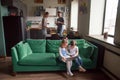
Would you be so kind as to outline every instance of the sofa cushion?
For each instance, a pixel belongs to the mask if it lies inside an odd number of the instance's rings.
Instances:
[[[32,53],[32,51],[28,43],[24,43],[25,46],[27,50],[27,55],[33,54]]]
[[[85,43],[85,45],[79,48],[79,52],[80,56],[86,58],[90,58],[92,56],[94,48],[88,44]]]
[[[60,57],[59,53],[55,53],[56,58],[59,58]]]
[[[49,65],[56,65],[56,58],[54,53],[34,53],[32,54],[31,54],[25,57],[21,60],[19,62],[20,65],[37,65],[35,66],[40,65],[44,65],[42,66],[46,65],[44,66]]]
[[[86,68],[86,67],[90,67],[93,62],[92,61],[90,58],[81,58],[82,60],[82,66]],[[78,67],[77,63],[76,63],[74,59],[73,62],[72,66],[74,67]]]
[[[47,40],[46,45],[46,51],[49,52],[54,53],[58,53],[59,51],[60,43],[61,45],[61,40]]]
[[[18,45],[16,45],[17,50],[18,54],[18,57],[20,60],[27,56],[27,49],[26,45],[25,45],[22,43],[18,43]]]
[[[28,39],[27,41],[31,48],[34,54],[35,53],[45,53],[46,51],[46,40],[40,40]]]

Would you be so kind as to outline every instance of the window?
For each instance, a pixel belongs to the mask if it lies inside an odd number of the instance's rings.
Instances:
[[[90,9],[90,16],[89,29],[89,35],[101,35],[102,33],[102,27],[103,29],[102,25],[103,27],[103,22],[104,10],[105,0],[91,0]]]
[[[117,12],[118,2],[120,0],[106,0],[105,16],[104,25],[103,33],[108,32],[108,35],[114,36],[115,27],[116,19]]]
[[[73,0],[71,3],[71,18],[70,27],[73,28],[73,31],[77,31],[78,27],[78,0]]]

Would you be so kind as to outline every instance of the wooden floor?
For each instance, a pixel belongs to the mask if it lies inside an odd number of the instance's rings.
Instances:
[[[102,71],[96,70],[88,70],[87,72],[83,73],[77,71],[73,71],[74,75],[73,77],[68,76],[65,71],[49,72],[31,72],[21,73],[17,73],[17,74],[14,78],[11,74],[11,69],[12,71],[11,66],[11,59],[9,56],[6,60],[0,59],[0,80],[111,80],[110,78],[105,75]]]

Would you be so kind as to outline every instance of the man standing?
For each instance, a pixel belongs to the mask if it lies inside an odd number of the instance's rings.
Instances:
[[[60,37],[63,37],[63,30],[64,20],[62,16],[62,13],[60,12],[58,12],[58,16],[56,24],[57,26],[57,32]]]

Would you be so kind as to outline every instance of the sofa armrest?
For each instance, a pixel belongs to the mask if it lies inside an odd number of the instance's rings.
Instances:
[[[93,44],[89,42],[86,43],[90,44],[93,48],[93,53],[90,58],[91,58],[91,59],[93,62],[94,67],[98,66],[97,65],[98,55],[98,47]]]
[[[13,68],[16,67],[17,63],[19,59],[18,58],[17,51],[15,47],[12,47],[11,50],[12,58],[12,62]]]
[[[91,57],[91,59],[96,66],[97,64],[98,52],[98,48],[96,47],[94,47],[94,49],[93,53]]]

